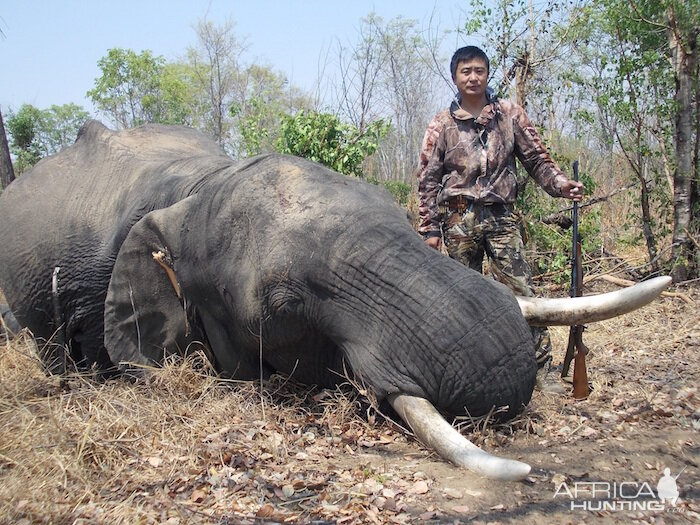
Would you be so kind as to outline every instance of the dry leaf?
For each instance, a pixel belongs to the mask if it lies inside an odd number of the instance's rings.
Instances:
[[[445,488],[444,488],[442,492],[443,492],[444,496],[450,499],[459,499],[463,497],[463,496],[462,492],[456,489],[447,487]]]
[[[275,511],[274,507],[270,504],[266,504],[259,508],[256,514],[256,517],[263,518],[267,518],[271,517],[275,515]]]
[[[429,488],[427,482],[423,480],[417,482],[413,485],[409,491],[410,493],[415,494],[426,494],[429,490]]]
[[[558,486],[562,483],[566,482],[567,478],[564,474],[557,473],[552,476],[552,483]]]
[[[199,504],[203,502],[206,498],[207,494],[206,490],[199,488],[193,491],[189,499],[190,502]]]
[[[591,427],[585,427],[580,431],[580,435],[586,438],[591,437],[597,434],[597,430]]]
[[[146,460],[152,467],[156,468],[160,466],[163,462],[163,458],[156,456],[152,457],[145,458],[147,459]]]

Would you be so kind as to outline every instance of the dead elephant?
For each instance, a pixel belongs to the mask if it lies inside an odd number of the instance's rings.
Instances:
[[[530,467],[522,463],[493,457],[473,446],[439,416],[439,412],[477,416],[506,405],[511,416],[529,401],[534,387],[536,367],[530,329],[516,298],[503,286],[426,247],[389,195],[377,188],[300,158],[269,154],[234,163],[218,146],[193,129],[151,125],[116,133],[94,121],[86,124],[74,146],[44,160],[9,186],[0,197],[0,284],[18,321],[40,339],[56,341],[43,356],[49,370],[61,373],[67,365],[109,371],[161,360],[165,354],[181,351],[196,341],[204,342],[217,371],[241,378],[257,378],[261,372],[292,374],[297,381],[328,386],[336,382],[345,365],[381,398],[388,398],[418,436],[449,460],[489,476],[511,479],[524,478]],[[668,282],[630,291],[633,301],[616,296],[590,305],[573,302],[528,302],[529,316],[541,323],[574,323],[616,315],[651,300]]]

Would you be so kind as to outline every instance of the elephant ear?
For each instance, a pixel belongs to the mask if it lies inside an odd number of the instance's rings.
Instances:
[[[178,277],[178,258],[180,253],[182,225],[186,211],[196,197],[192,196],[169,207],[148,213],[132,227],[118,253],[109,284],[105,303],[104,326],[104,342],[112,361],[122,369],[132,364],[151,364],[162,361],[164,356],[175,352],[182,353],[195,339],[187,315],[187,300]]]

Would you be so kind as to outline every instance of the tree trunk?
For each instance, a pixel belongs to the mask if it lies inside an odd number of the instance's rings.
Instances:
[[[672,258],[674,264],[672,275],[676,282],[687,279],[696,273],[695,260],[697,256],[697,249],[690,236],[693,204],[692,178],[692,162],[694,145],[692,139],[693,106],[692,102],[693,74],[697,57],[697,28],[692,28],[689,35],[682,35],[675,12],[672,6],[667,9],[667,32],[672,59],[675,81],[675,96],[676,108],[674,136],[676,159],[674,175],[674,224]]]
[[[652,222],[649,201],[649,192],[646,181],[641,178],[641,190],[640,201],[642,212],[642,227],[648,251],[651,269],[655,272],[658,270],[657,251],[656,243],[652,228]]]
[[[0,189],[4,189],[13,181],[15,177],[10,154],[8,143],[1,111],[0,112]]]

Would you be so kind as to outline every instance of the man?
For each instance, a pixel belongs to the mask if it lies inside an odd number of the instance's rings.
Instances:
[[[476,270],[481,272],[484,254],[488,256],[491,271],[495,278],[508,286],[518,295],[534,296],[530,266],[524,258],[520,216],[512,208],[517,196],[516,157],[529,173],[550,195],[580,201],[583,193],[583,184],[569,180],[551,158],[522,108],[512,102],[498,99],[488,87],[489,61],[484,51],[474,45],[457,49],[450,62],[452,79],[458,92],[450,107],[436,116],[428,126],[420,155],[418,177],[420,232],[429,246],[441,250],[443,241],[449,256]],[[551,362],[551,344],[547,328],[533,328],[538,366],[538,387],[551,392],[564,392],[563,386],[551,375],[547,376]]]

